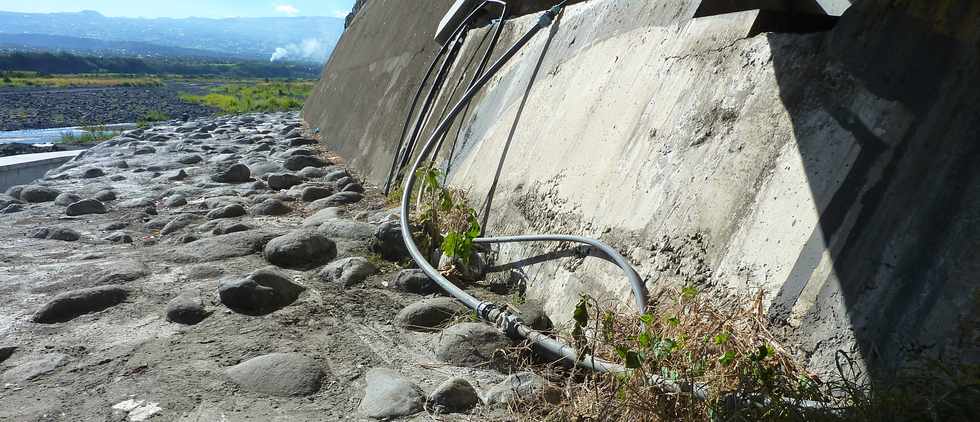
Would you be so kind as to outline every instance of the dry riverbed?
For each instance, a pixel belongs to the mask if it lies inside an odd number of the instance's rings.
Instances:
[[[533,375],[506,376],[517,369],[494,352],[515,344],[486,325],[469,323],[465,310],[440,295],[428,279],[393,263],[405,258],[394,215],[380,195],[363,187],[349,170],[328,160],[330,154],[307,137],[295,113],[232,116],[132,131],[97,146],[32,185],[13,188],[0,198],[0,293],[4,298],[0,320],[0,421],[120,421],[353,420],[379,418],[418,420],[510,420],[507,403],[548,392],[548,382]]]

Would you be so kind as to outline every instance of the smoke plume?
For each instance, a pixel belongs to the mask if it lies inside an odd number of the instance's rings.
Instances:
[[[326,59],[328,52],[326,47],[323,41],[313,38],[308,38],[299,43],[294,43],[281,47],[276,48],[270,59],[271,62],[283,60],[313,60],[322,62]]]

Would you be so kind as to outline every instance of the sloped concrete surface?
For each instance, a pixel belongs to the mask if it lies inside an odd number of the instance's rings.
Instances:
[[[977,120],[972,105],[980,96],[970,70],[977,66],[977,9],[971,1],[913,2],[874,0],[854,2],[831,31],[816,33],[758,33],[757,12],[749,11],[691,19],[701,2],[692,0],[658,1],[594,0],[569,6],[552,27],[538,34],[481,92],[450,135],[436,162],[449,171],[450,183],[468,191],[477,210],[490,204],[489,234],[573,233],[597,237],[615,246],[631,260],[652,291],[689,284],[717,296],[753,296],[760,291],[773,327],[818,371],[832,369],[838,350],[878,368],[888,368],[925,355],[974,362],[980,349],[980,298],[974,278],[978,261],[963,251],[976,250],[975,218],[980,213],[975,170]],[[374,183],[384,182],[414,88],[435,45],[424,39],[448,5],[432,3],[426,10],[405,10],[394,0],[369,2],[339,45],[302,117],[312,126],[324,128],[326,144],[347,154],[350,164]],[[597,259],[565,258],[520,267],[530,297],[543,300],[547,313],[559,324],[567,321],[581,293],[628,304],[629,287],[616,267]],[[471,78],[465,61],[482,53],[487,27],[471,32],[449,76],[449,84]],[[513,262],[556,251],[556,245],[523,244],[500,247],[498,261]],[[498,55],[536,22],[536,15],[508,21],[496,51]],[[432,108],[438,111],[456,101],[445,88]],[[392,25],[394,13],[406,14],[405,25]]]

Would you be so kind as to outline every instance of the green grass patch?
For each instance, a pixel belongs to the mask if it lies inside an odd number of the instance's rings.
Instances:
[[[85,87],[149,87],[162,85],[161,79],[157,77],[121,74],[49,74],[27,71],[6,71],[0,73],[0,87],[43,87],[62,88]]]
[[[91,126],[82,128],[85,132],[77,135],[71,132],[63,132],[61,138],[56,142],[62,144],[90,144],[102,142],[113,138],[121,132],[108,129],[105,125],[102,126]]]
[[[140,128],[144,128],[148,127],[157,122],[163,121],[170,120],[172,117],[164,112],[157,110],[152,110],[147,112],[137,119],[136,125]]]
[[[187,102],[200,104],[220,109],[226,113],[272,112],[296,110],[302,107],[303,103],[312,90],[314,81],[289,81],[287,82],[260,82],[252,84],[231,84],[213,88],[210,93],[203,95],[182,94],[181,99]]]

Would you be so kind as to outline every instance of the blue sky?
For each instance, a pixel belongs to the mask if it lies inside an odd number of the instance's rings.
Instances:
[[[74,12],[85,10],[95,10],[107,16],[130,17],[174,17],[179,18],[192,16],[213,18],[236,17],[303,16],[330,16],[343,17],[350,10],[355,0],[293,0],[273,1],[251,0],[168,0],[164,1],[122,0],[0,0],[0,11],[25,12],[31,13]]]

